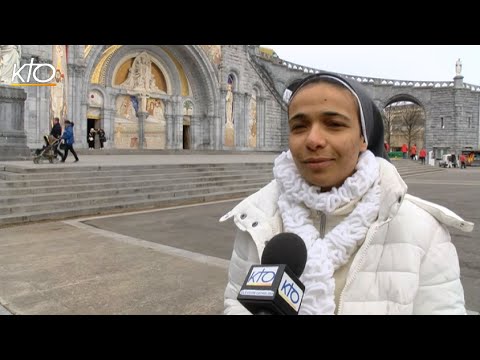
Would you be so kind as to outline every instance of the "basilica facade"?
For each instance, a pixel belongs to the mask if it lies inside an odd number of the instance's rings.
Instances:
[[[54,117],[58,117],[62,126],[65,119],[73,121],[77,148],[87,148],[87,135],[91,129],[104,129],[106,136],[105,148],[135,150],[139,149],[219,151],[225,150],[248,151],[284,151],[288,144],[288,132],[285,94],[291,84],[298,79],[322,71],[281,59],[271,50],[255,45],[0,45],[0,102],[7,109],[0,113],[0,141],[11,147],[11,152],[25,140],[29,149],[41,147],[44,134],[49,134]],[[412,141],[422,144],[438,158],[444,153],[480,148],[480,86],[464,82],[460,60],[455,63],[453,80],[447,81],[414,81],[367,77],[359,75],[337,74],[361,82],[381,111],[393,104],[414,104],[422,111],[422,128]],[[52,86],[20,86],[20,90],[8,85],[16,65],[25,67],[22,77],[29,76],[27,64],[36,69],[32,72],[42,79],[50,77]],[[395,140],[400,144],[404,142],[403,138]],[[16,101],[22,105],[11,105]]]
[[[62,126],[65,119],[73,120],[77,148],[87,148],[87,135],[91,128],[104,128],[107,140],[104,147],[118,149],[164,149],[274,151],[283,149],[286,144],[282,123],[286,122],[285,105],[251,59],[259,46],[235,45],[21,45],[21,64],[32,62],[50,64],[55,68],[54,86],[47,87],[35,86],[23,88],[27,94],[24,123],[28,147],[33,148],[40,146],[44,135],[49,133],[54,117],[58,117]],[[42,68],[38,71],[48,72],[49,68]]]

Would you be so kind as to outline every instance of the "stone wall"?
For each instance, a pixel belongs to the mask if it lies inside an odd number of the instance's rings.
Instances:
[[[171,74],[175,74],[177,64],[172,63],[171,54],[183,68],[191,89],[191,96],[181,96],[177,89],[166,102],[166,135],[166,148],[171,149],[182,149],[183,122],[182,109],[183,101],[190,100],[195,104],[190,123],[190,131],[192,135],[192,149],[203,150],[232,149],[224,146],[225,107],[226,87],[229,74],[233,74],[236,80],[234,92],[235,150],[252,150],[248,143],[249,104],[255,89],[257,93],[257,150],[284,150],[288,143],[288,132],[286,108],[282,100],[283,92],[293,80],[318,71],[280,59],[265,59],[258,53],[258,45],[221,45],[222,60],[219,64],[212,62],[198,45],[123,45],[112,59],[111,67],[107,71],[107,84],[90,84],[90,78],[98,60],[108,46],[94,44],[86,60],[84,56],[85,45],[68,45],[68,117],[75,122],[76,144],[78,148],[86,147],[88,92],[92,89],[97,89],[105,96],[105,107],[101,110],[103,126],[109,139],[113,139],[114,105],[112,101],[119,91],[111,87],[111,77],[116,61],[130,52],[138,50],[145,50],[162,61]],[[413,101],[424,108],[426,116],[425,144],[428,150],[436,147],[444,147],[456,151],[466,146],[479,147],[480,87],[463,83],[463,78],[459,77],[449,82],[416,82],[374,78],[345,74],[340,75],[354,79],[362,83],[380,108],[397,101]],[[28,147],[33,148],[41,147],[43,136],[50,131],[50,87],[25,87],[26,98],[24,113],[24,127]],[[22,65],[33,57],[37,62],[52,63],[52,45],[22,45]],[[114,142],[108,141],[106,147],[112,147]],[[441,118],[445,120],[441,129]]]

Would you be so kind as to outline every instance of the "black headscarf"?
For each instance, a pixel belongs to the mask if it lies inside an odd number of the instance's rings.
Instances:
[[[315,80],[323,78],[328,78],[338,82],[338,83],[351,91],[358,97],[360,110],[362,112],[365,126],[365,134],[362,128],[362,134],[366,135],[366,139],[368,144],[367,149],[371,151],[375,156],[383,158],[390,161],[384,146],[384,125],[382,116],[380,111],[362,85],[355,80],[345,78],[337,74],[326,72],[319,72],[298,80],[291,84],[288,89],[292,91],[289,101],[295,96],[298,90],[308,83],[315,83]]]

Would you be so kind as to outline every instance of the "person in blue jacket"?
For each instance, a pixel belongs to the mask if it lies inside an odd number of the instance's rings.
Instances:
[[[73,154],[75,158],[75,162],[76,162],[80,161],[73,147],[74,141],[74,137],[73,128],[74,124],[70,121],[65,119],[64,123],[65,125],[65,129],[62,136],[62,139],[64,139],[65,145],[65,152],[61,162],[65,162],[66,159],[68,155],[68,151],[70,150],[72,154]]]

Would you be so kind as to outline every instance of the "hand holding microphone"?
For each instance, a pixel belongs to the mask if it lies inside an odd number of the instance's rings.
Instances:
[[[237,300],[254,315],[297,315],[300,308],[304,293],[305,287],[299,279],[305,267],[307,256],[307,250],[303,241],[298,235],[291,233],[280,233],[272,238],[267,244],[262,255],[261,265],[253,265],[250,270],[238,295]]]

